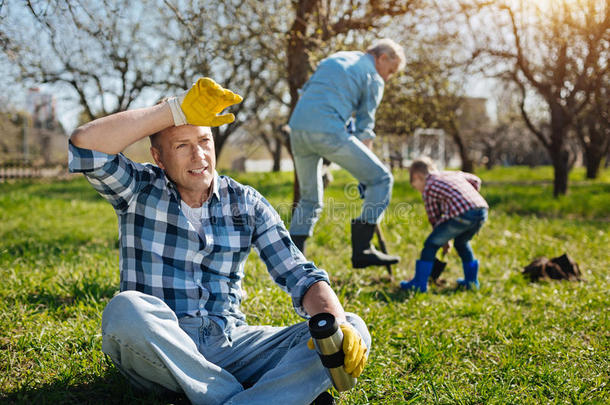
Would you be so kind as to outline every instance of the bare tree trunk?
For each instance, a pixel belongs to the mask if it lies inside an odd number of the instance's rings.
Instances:
[[[549,106],[550,112],[550,136],[545,136],[540,130],[536,129],[525,110],[524,106],[525,92],[523,94],[520,107],[522,116],[527,126],[543,145],[546,149],[551,159],[554,169],[554,187],[553,191],[554,197],[566,194],[568,189],[568,176],[572,163],[570,160],[570,153],[567,147],[567,137],[571,119],[560,105],[549,97],[545,97]],[[523,85],[520,86],[523,93],[525,91]]]
[[[461,171],[473,173],[474,171],[474,164],[472,160],[469,155],[467,146],[462,138],[461,134],[455,120],[451,120],[451,129],[450,133],[454,142],[457,145],[460,156],[461,162]]]
[[[548,149],[554,168],[554,187],[553,191],[554,197],[567,194],[568,186],[568,177],[570,169],[570,154],[566,146],[567,131],[568,129],[564,117],[555,116],[551,118],[551,128],[552,132],[551,137],[551,142]]]
[[[298,101],[299,96],[298,91],[306,82],[309,74],[310,64],[306,41],[307,35],[307,28],[310,14],[317,6],[319,0],[299,0],[296,6],[296,17],[289,31],[289,39],[287,49],[287,73],[290,95],[290,109],[289,116],[291,115]],[[295,208],[300,198],[300,190],[298,180],[298,174],[295,166],[294,172],[293,195],[293,208]],[[290,143],[288,137],[288,144]]]
[[[273,159],[273,163],[272,172],[279,172],[281,169],[281,163],[282,147],[282,143],[277,137],[274,141],[274,147],[272,155]]]
[[[586,179],[595,179],[598,177],[601,166],[602,161],[604,157],[605,151],[600,149],[599,146],[592,145],[588,145],[585,149],[585,157],[586,175]]]
[[[595,125],[599,123],[590,121],[586,123],[581,121],[577,125],[576,131],[584,151],[586,171],[586,179],[595,179],[599,176],[599,172],[604,158],[610,149],[610,133],[604,132],[604,128],[599,128]]]
[[[473,173],[474,171],[474,164],[468,153],[468,151],[460,137],[454,137],[453,138],[457,145],[460,156],[461,162],[461,171]]]
[[[568,179],[569,169],[568,158],[566,155],[565,158],[558,157],[552,158],[553,162],[554,170],[554,189],[553,191],[554,197],[558,197],[560,195],[566,195],[568,187]]]

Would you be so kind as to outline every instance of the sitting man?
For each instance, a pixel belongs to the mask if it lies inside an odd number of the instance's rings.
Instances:
[[[102,349],[136,388],[155,392],[170,391],[183,392],[193,404],[308,404],[332,385],[317,354],[308,348],[309,333],[306,321],[287,327],[249,326],[239,307],[243,298],[244,264],[252,246],[256,249],[276,284],[290,295],[296,312],[305,319],[321,312],[331,312],[341,325],[346,353],[345,370],[355,377],[362,373],[371,339],[366,326],[357,315],[345,313],[330,285],[327,274],[306,259],[294,245],[279,215],[258,192],[216,172],[214,141],[209,127],[233,122],[233,114],[218,115],[224,108],[241,101],[241,97],[206,78],[198,81],[184,96],[171,98],[152,107],[122,112],[98,119],[76,129],[69,140],[69,164],[71,172],[82,172],[95,189],[113,206],[118,217],[120,248],[120,293],[110,300],[102,316]],[[127,147],[148,135],[151,142],[151,153],[157,165],[135,163],[120,153]]]

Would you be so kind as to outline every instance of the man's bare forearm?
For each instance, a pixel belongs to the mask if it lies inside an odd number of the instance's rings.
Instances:
[[[303,305],[307,313],[312,316],[322,312],[325,312],[333,314],[339,323],[346,321],[345,312],[338,298],[330,286],[325,281],[320,281],[311,286],[306,293],[303,299]]]
[[[126,111],[110,115],[90,122],[76,129],[70,137],[71,141],[75,146],[110,154],[122,152],[125,148],[143,138],[174,125],[172,114],[167,103],[162,103],[151,107]]]

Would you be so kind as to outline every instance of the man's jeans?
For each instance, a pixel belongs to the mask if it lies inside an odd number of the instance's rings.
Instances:
[[[467,211],[459,216],[446,221],[435,227],[424,243],[424,247],[421,253],[421,261],[433,262],[437,251],[450,240],[454,238],[454,246],[460,257],[463,263],[468,263],[474,260],[474,255],[469,242],[480,229],[487,218],[487,208],[478,208]]]
[[[308,349],[306,342],[310,336],[306,321],[287,327],[255,326],[240,326],[233,329],[229,338],[215,322],[206,317],[186,317],[178,319],[173,311],[159,298],[133,291],[126,291],[115,296],[105,308],[102,319],[103,352],[109,356],[118,368],[136,387],[147,391],[160,392],[167,390],[184,393],[193,404],[309,404],[321,393],[331,387],[331,382],[316,352]],[[357,315],[347,314],[348,320],[358,331],[370,349],[371,340],[366,325]]]
[[[301,197],[293,215],[290,228],[290,234],[312,236],[313,228],[319,217],[322,210],[323,202],[322,157],[337,164],[347,170],[360,182],[367,186],[361,214],[357,219],[372,224],[378,223],[391,198],[393,179],[391,173],[370,149],[354,136],[350,136],[346,133],[340,135],[293,130],[290,136],[293,155],[298,177]],[[356,193],[354,199],[358,198]]]

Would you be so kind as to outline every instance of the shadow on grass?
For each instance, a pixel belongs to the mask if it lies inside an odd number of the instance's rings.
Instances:
[[[104,376],[95,378],[86,382],[74,383],[72,378],[68,381],[59,380],[37,387],[24,387],[12,392],[0,393],[0,402],[14,404],[51,404],[55,405],[62,404],[172,404],[182,405],[190,403],[184,395],[170,392],[162,394],[145,393],[137,390],[130,386],[126,379],[113,367]]]
[[[113,283],[107,283],[101,284],[96,281],[80,280],[67,284],[63,284],[59,286],[60,292],[44,289],[39,292],[35,292],[25,295],[24,300],[35,307],[42,308],[54,312],[75,304],[77,302],[96,303],[105,302],[111,299],[118,290],[118,286]]]

